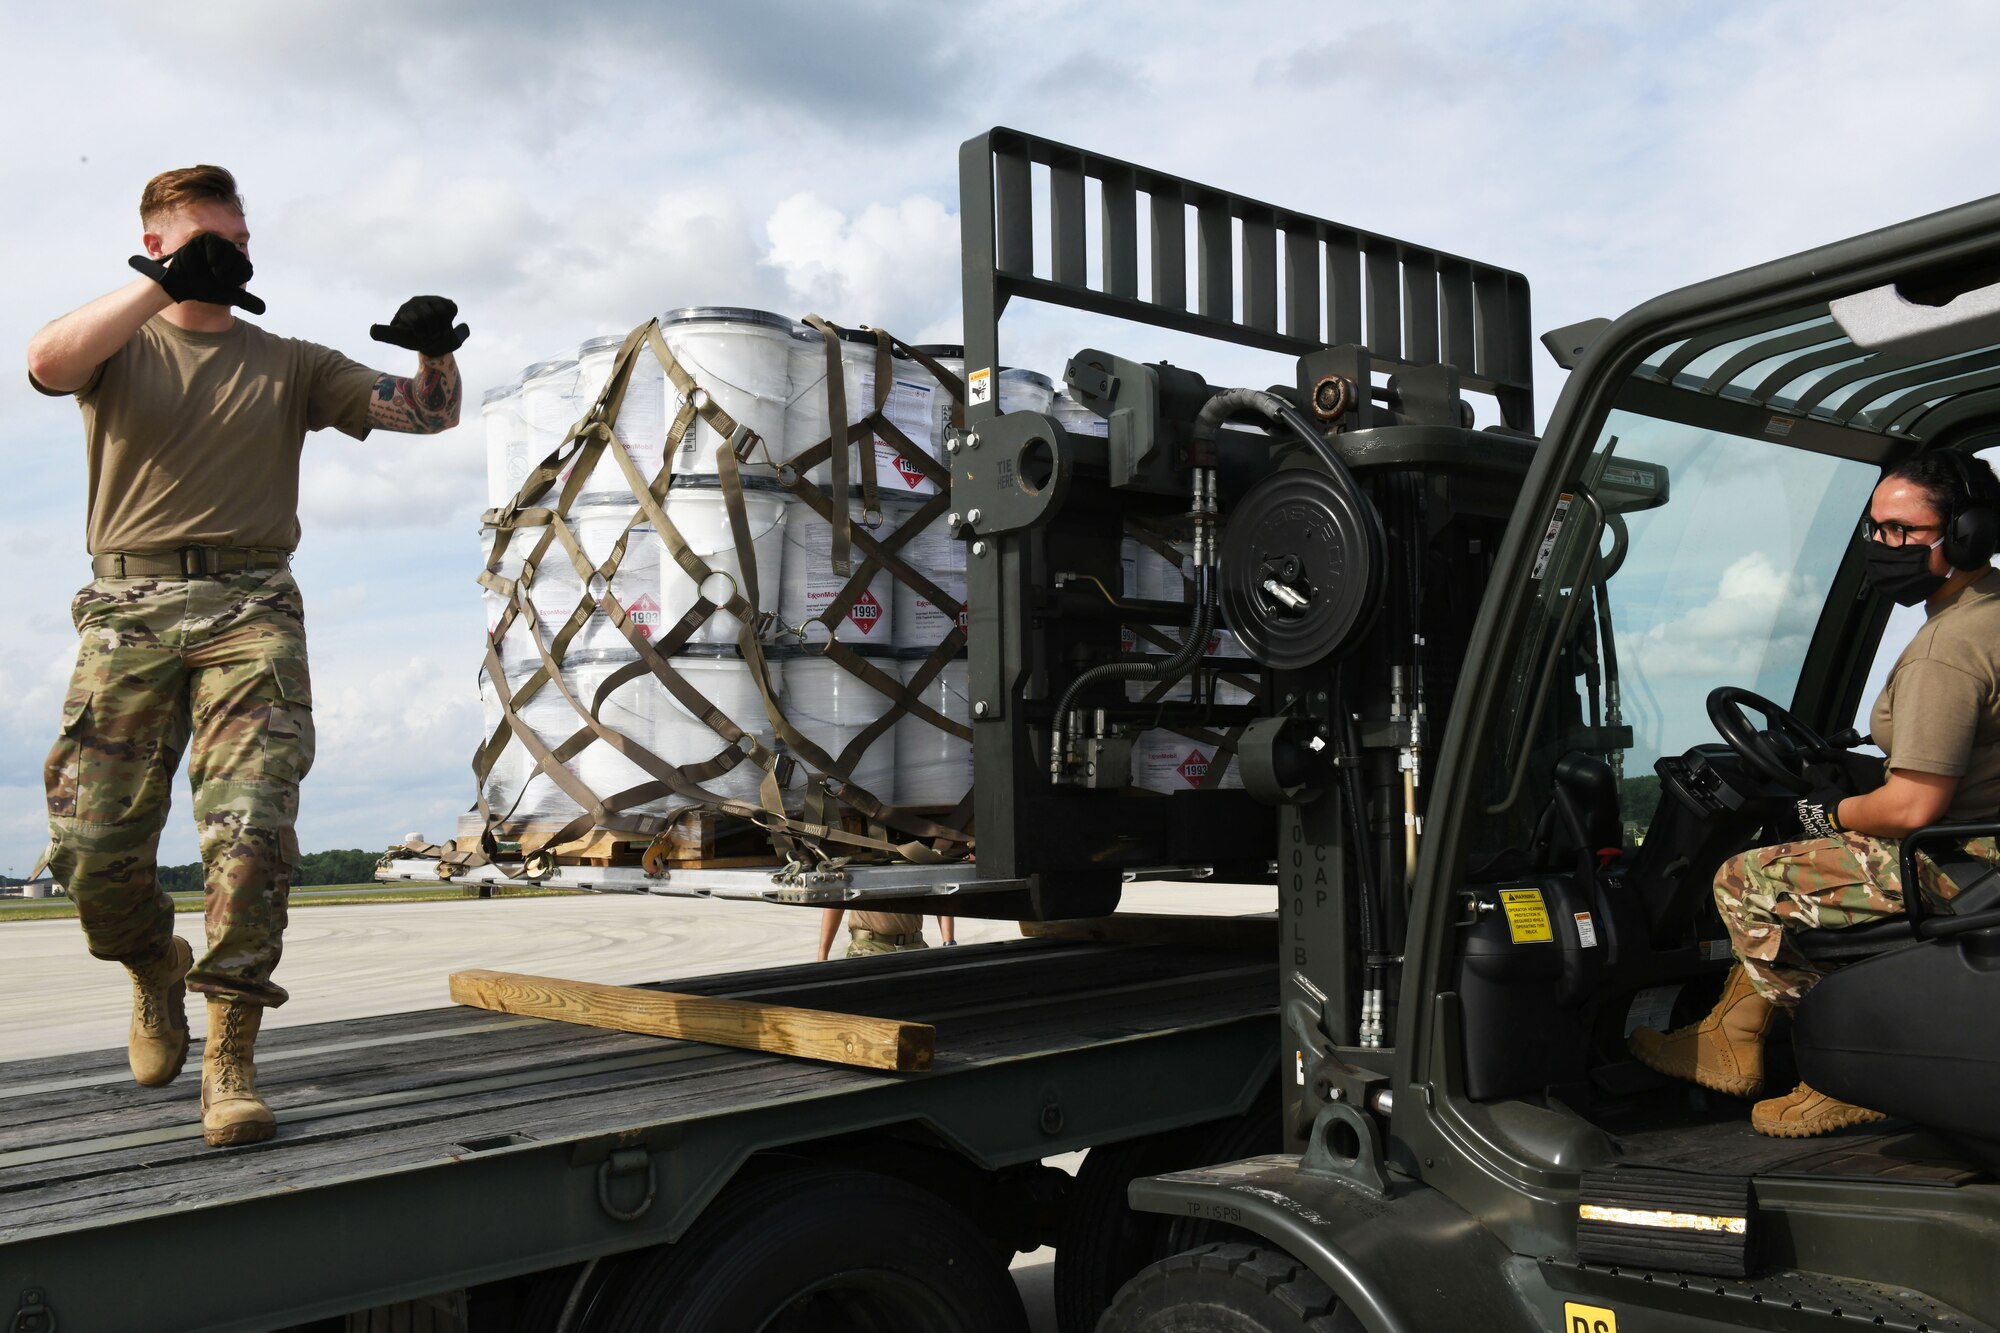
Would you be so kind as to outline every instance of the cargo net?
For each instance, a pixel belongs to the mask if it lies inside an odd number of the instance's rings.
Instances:
[[[1179,791],[1240,789],[1243,784],[1237,756],[1246,725],[1220,721],[1232,710],[1258,702],[1261,670],[1226,628],[1213,631],[1197,666],[1175,681],[1127,681],[1127,702],[1152,706],[1150,719],[1143,714],[1132,748],[1131,786],[1168,795]],[[1165,527],[1142,518],[1126,518],[1121,551],[1123,591],[1127,598],[1172,603],[1191,604],[1193,593],[1189,542]],[[1187,628],[1128,622],[1121,626],[1121,660],[1138,662],[1170,656],[1180,648]]]
[[[490,730],[472,761],[479,797],[453,845],[433,849],[445,871],[491,862],[518,874],[524,853],[597,859],[639,852],[645,868],[771,862],[806,870],[857,859],[939,862],[971,854],[971,729],[965,698],[964,548],[945,531],[949,474],[937,458],[944,433],[963,425],[964,381],[946,362],[878,330],[847,330],[810,315],[804,326],[701,318],[651,320],[599,354],[601,385],[582,370],[531,367],[514,420],[530,422],[566,402],[582,409],[484,518],[487,640],[480,682]]]

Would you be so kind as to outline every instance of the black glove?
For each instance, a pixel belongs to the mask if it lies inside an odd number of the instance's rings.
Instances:
[[[255,272],[249,258],[235,245],[215,233],[198,233],[162,261],[142,254],[131,257],[129,266],[160,285],[176,303],[190,301],[239,306],[255,314],[263,314],[267,308],[262,300],[243,289]]]
[[[1781,828],[1788,822],[1796,822],[1799,837],[1806,838],[1830,837],[1844,830],[1836,814],[1840,802],[1852,793],[1848,790],[1844,773],[1836,764],[1814,764],[1806,767],[1805,776],[1813,784],[1807,796],[1794,802],[1789,814],[1790,821],[1781,814],[1778,824]]]
[[[469,337],[469,325],[462,323],[452,325],[459,308],[450,300],[436,295],[419,295],[404,302],[390,323],[371,325],[371,336],[376,340],[415,351],[424,356],[440,357],[451,354]]]

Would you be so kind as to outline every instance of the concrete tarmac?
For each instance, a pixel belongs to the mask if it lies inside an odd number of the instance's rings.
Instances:
[[[817,951],[818,910],[726,901],[617,895],[300,907],[292,913],[278,979],[293,997],[266,1017],[267,1029],[450,1006],[446,977],[457,969],[482,967],[614,984],[648,982],[811,960]],[[131,993],[122,968],[89,957],[75,920],[7,922],[0,916],[0,1062],[123,1045]],[[1270,886],[1143,884],[1127,887],[1123,910],[1231,915],[1272,910],[1277,892]],[[1053,1333],[1052,1250],[1018,1256],[1013,1266],[1034,1333]],[[956,935],[963,944],[1018,937],[1016,922],[957,919]],[[202,917],[191,912],[177,917],[176,930],[202,951]],[[936,919],[926,919],[925,934],[934,946],[939,938]],[[1074,1171],[1076,1156],[1052,1162]]]

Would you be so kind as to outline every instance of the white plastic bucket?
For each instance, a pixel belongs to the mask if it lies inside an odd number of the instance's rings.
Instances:
[[[500,646],[505,669],[512,675],[517,665],[522,665],[521,675],[539,660],[534,645],[534,636],[525,617],[517,614]],[[503,578],[518,579],[527,554],[539,538],[540,529],[517,529],[512,535],[495,571]],[[489,643],[497,629],[508,600],[492,590],[481,587]],[[481,528],[481,565],[487,567],[497,533],[494,528]]]
[[[720,576],[709,590],[719,602],[732,591],[749,596],[742,561],[730,523],[726,499],[720,489],[678,484],[669,490],[662,507],[689,547]],[[785,552],[784,532],[790,507],[782,493],[746,488],[743,499],[752,545],[752,563],[757,576],[760,612],[779,611]],[[695,603],[702,590],[691,575],[673,560],[662,545],[657,554],[660,581],[660,623],[663,629],[677,623]],[[718,610],[694,631],[689,643],[736,644],[742,628],[737,616]]]
[[[897,578],[893,592],[894,615],[892,644],[899,650],[935,649],[954,626],[965,629],[968,618],[963,608],[966,592],[966,544],[951,536],[941,513],[898,550],[904,562],[923,573],[962,605],[956,616],[947,613],[909,583]],[[920,505],[889,506],[884,529],[899,532]]]
[[[611,591],[637,625],[642,637],[652,638],[661,622],[661,547],[651,527],[641,526],[632,530],[620,563],[610,582]],[[585,590],[565,547],[557,540],[551,542],[536,569],[527,593],[542,624],[543,642],[549,642],[575,609]],[[631,504],[577,505],[568,516],[568,524],[587,560],[593,567],[603,564],[632,516]],[[569,643],[566,660],[583,653],[610,652],[631,656],[634,651],[622,633],[601,610],[596,610]],[[606,587],[602,577],[591,578],[590,595],[601,596]],[[539,534],[524,531],[514,537],[515,546],[538,539]]]
[[[532,434],[521,412],[521,383],[517,382],[487,391],[482,400],[482,417],[487,463],[488,508],[502,506],[513,498],[527,469],[523,444]]]
[[[739,653],[732,651],[685,652],[671,659],[673,667],[702,695],[742,730],[755,735],[767,749],[775,747],[775,733],[749,666]],[[695,714],[689,712],[665,686],[647,676],[650,689],[656,691],[654,744],[649,747],[661,758],[678,766],[708,761],[724,749],[723,739]],[[760,800],[761,769],[746,759],[724,774],[700,785],[717,796],[755,804]],[[774,692],[782,689],[786,668],[775,660],[766,663]],[[662,803],[668,813],[691,803],[677,795]]]
[[[1059,390],[1054,393],[1053,404],[1050,413],[1068,434],[1104,437],[1108,435],[1108,421],[1094,411],[1070,396],[1066,391]],[[1003,381],[1003,396],[1006,387]]]
[[[763,442],[741,466],[742,472],[773,477],[786,440],[786,406],[791,397],[792,321],[768,312],[730,307],[689,307],[661,316],[661,335],[675,358],[700,389],[737,422],[759,435]],[[698,416],[684,437],[672,463],[675,475],[716,474],[716,449],[727,441]],[[678,392],[667,407],[678,409]]]
[[[651,750],[655,746],[663,687],[648,674],[620,684],[603,702],[596,716],[607,727]],[[625,790],[653,780],[651,774],[601,739],[594,739],[567,763],[569,768],[601,802]],[[564,665],[562,679],[586,710],[607,677],[632,659],[590,655]],[[663,799],[625,808],[619,813],[664,814],[669,803]],[[574,717],[576,727],[584,725],[582,717]],[[545,693],[555,693],[552,687],[545,687]]]
[[[1050,412],[1054,404],[1055,392],[1051,378],[1036,371],[1020,368],[1003,368],[999,373],[999,408],[1002,413],[1018,411]]]
[[[930,445],[934,457],[942,460],[946,457],[945,444],[955,428],[953,424],[953,410],[957,402],[948,387],[933,378],[939,385],[932,402]],[[924,353],[943,368],[958,377],[961,396],[964,391],[964,358],[962,346],[945,344],[917,345],[916,350]]]
[[[523,371],[518,411],[526,427],[510,446],[508,470],[515,492],[532,469],[540,464],[560,443],[587,406],[578,396],[579,380],[576,360],[567,357],[532,364]],[[553,494],[545,494],[540,500],[553,500]]]
[[[827,611],[851,577],[832,571],[832,526],[804,501],[791,500],[785,521],[779,617],[789,627],[805,625]],[[891,648],[894,644],[894,579],[886,567],[878,567],[860,596],[834,626],[832,636],[842,642]],[[871,535],[887,531],[883,524],[870,528],[860,499],[848,500],[852,526]],[[826,626],[815,623],[807,626],[807,643],[824,642],[828,635]],[[864,557],[858,546],[850,546],[857,571]]]
[[[783,662],[782,709],[790,724],[837,761],[848,744],[890,709],[891,700],[837,662],[812,652],[787,655]],[[896,750],[893,729],[875,739],[858,761],[849,766],[851,779],[877,798],[886,801],[894,797]],[[897,677],[896,662],[883,656],[873,662],[893,679]]]
[[[506,744],[488,774],[485,785],[485,794],[488,805],[498,815],[505,814],[519,789],[522,774],[521,761],[524,752],[510,730]],[[482,665],[478,672],[478,684],[484,727],[480,740],[482,746],[500,727],[504,719],[501,692]]]
[[[908,712],[894,723],[895,803],[900,806],[925,807],[955,806],[973,785],[973,745]],[[925,705],[952,720],[971,725],[967,660],[960,658],[949,661],[918,696]],[[907,687],[923,664],[922,658],[900,660],[898,677]]]
[[[831,435],[827,397],[828,379],[824,338],[816,330],[800,327],[793,338],[791,399],[786,414],[785,457],[793,458]],[[936,438],[936,399],[943,394],[934,377],[918,363],[904,356],[891,356],[891,382],[884,408],[885,415],[913,444],[935,458],[942,457]],[[938,485],[884,437],[871,433],[854,443],[872,463],[877,489],[886,494],[934,495]],[[858,423],[874,411],[877,344],[843,338],[840,342],[847,422]],[[807,470],[806,480],[821,488],[832,483],[832,464],[828,459]],[[858,460],[850,454],[849,475],[853,485],[860,485]]]
[[[1164,728],[1141,732],[1135,741],[1132,754],[1132,786],[1146,790],[1167,793],[1198,789],[1215,759],[1215,747],[1205,742],[1194,741]],[[1223,789],[1241,788],[1241,781],[1233,753],[1228,759],[1225,773],[1216,785]]]
[[[664,369],[649,347],[642,344],[634,358],[633,369],[613,427],[614,440],[632,459],[641,478],[650,483],[662,466],[666,423],[665,406],[666,379]],[[587,340],[579,350],[579,414],[597,399],[609,380],[624,336],[610,336]],[[578,495],[580,500],[616,499],[628,501],[634,492],[617,461],[607,452],[601,455]]]
[[[526,777],[525,786],[513,808],[510,822],[564,823],[582,810],[553,779],[535,767],[534,760],[518,740],[510,739],[510,752],[516,756],[517,772]],[[519,713],[544,746],[553,748],[568,738],[582,723],[553,681],[545,681]]]

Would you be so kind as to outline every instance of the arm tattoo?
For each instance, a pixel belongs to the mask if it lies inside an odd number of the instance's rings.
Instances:
[[[369,404],[369,423],[372,428],[416,434],[435,434],[451,428],[459,423],[463,394],[462,380],[453,356],[434,357],[420,356],[418,373],[413,379],[384,374],[377,379]]]

